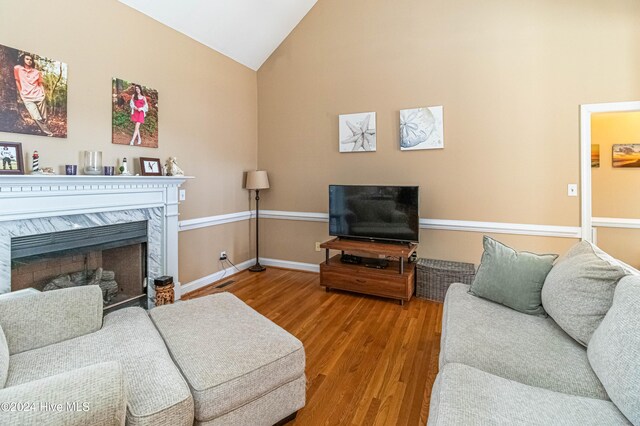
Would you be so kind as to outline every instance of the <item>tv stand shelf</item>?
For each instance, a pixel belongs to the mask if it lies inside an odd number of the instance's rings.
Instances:
[[[406,243],[402,244],[373,242],[335,238],[321,244],[320,247],[326,250],[325,261],[320,266],[320,284],[325,287],[327,291],[331,289],[338,289],[391,298],[399,300],[401,304],[411,299],[414,289],[415,264],[408,263],[408,259],[415,251],[418,245]],[[394,259],[389,261],[387,268],[381,269],[367,267],[362,264],[349,264],[340,262],[341,255],[330,256],[330,250],[337,250],[344,254],[368,255],[375,258],[381,256]]]

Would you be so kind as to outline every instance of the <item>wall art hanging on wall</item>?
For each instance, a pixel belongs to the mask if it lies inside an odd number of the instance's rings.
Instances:
[[[640,144],[614,144],[612,148],[613,160],[613,167],[619,168],[624,167],[640,167]]]
[[[435,106],[433,107],[428,107],[400,110],[400,150],[408,150],[441,149],[444,147],[443,128],[443,106]]]
[[[117,144],[154,148],[158,148],[158,94],[157,90],[118,78],[113,78],[112,83],[112,143]]]
[[[600,166],[600,145],[598,144],[592,144],[591,147],[591,167],[594,168],[599,168]]]
[[[6,132],[67,138],[67,64],[38,55],[34,53],[0,45],[0,131]]]
[[[376,151],[376,112],[369,112],[367,113],[360,113],[339,115],[339,152],[371,152]]]
[[[24,166],[22,152],[22,147],[21,143],[5,142],[0,142],[0,175],[20,175],[24,174]]]

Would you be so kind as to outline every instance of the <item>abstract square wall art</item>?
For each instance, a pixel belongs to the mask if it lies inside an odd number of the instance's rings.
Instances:
[[[35,53],[0,45],[0,131],[63,138],[67,138],[67,64],[41,56]]]
[[[339,116],[339,152],[371,152],[376,151],[376,112],[368,112],[366,113],[344,114]]]
[[[640,144],[614,144],[612,149],[613,157],[613,167],[616,168],[635,168],[640,167]]]
[[[158,148],[158,91],[148,87],[122,79],[113,78],[112,83],[112,143],[115,144],[154,148]]]
[[[408,150],[441,149],[444,147],[443,127],[443,106],[435,106],[433,107],[428,107],[400,110],[400,150]]]

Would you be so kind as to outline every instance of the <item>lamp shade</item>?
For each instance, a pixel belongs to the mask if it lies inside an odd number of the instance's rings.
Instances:
[[[266,189],[270,187],[269,184],[268,176],[266,171],[247,171],[246,185],[246,189],[253,190]]]

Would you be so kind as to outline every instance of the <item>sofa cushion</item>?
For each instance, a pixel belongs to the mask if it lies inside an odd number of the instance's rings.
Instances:
[[[9,350],[6,338],[3,331],[0,326],[0,388],[4,388],[6,381],[8,372],[9,360],[10,359]]]
[[[480,265],[470,289],[471,294],[502,304],[523,313],[537,315],[544,315],[540,294],[545,279],[558,255],[552,254],[539,255],[527,252],[519,252],[485,235],[483,241],[484,250]]]
[[[191,425],[193,421],[193,401],[185,381],[172,361],[161,337],[144,310],[140,308],[127,308],[105,315],[103,328],[96,332],[55,344],[13,355],[10,359],[7,387],[24,383],[107,361],[118,361],[122,367],[127,391],[127,425]]]
[[[253,401],[290,382],[304,377],[305,357],[304,349],[300,341],[229,293],[220,293],[175,304],[158,307],[150,311],[150,316],[165,340],[171,354],[190,386],[195,402],[195,417],[197,421],[204,422],[220,417]],[[289,396],[297,401],[297,395]]]
[[[604,317],[611,305],[616,285],[623,276],[630,273],[638,273],[634,269],[618,261],[587,241],[582,241],[573,246],[562,259],[558,261],[548,275],[542,290],[542,301],[545,309],[558,325],[581,344],[587,346],[589,339]]]
[[[538,425],[542,426],[553,425],[573,425],[577,426],[594,425],[631,425],[628,421],[612,402],[565,394],[531,386],[496,376],[462,364],[448,364],[440,371],[432,390],[428,426],[451,425]]]
[[[19,295],[0,298],[0,324],[3,328],[11,355],[22,352],[60,342],[97,331],[102,326],[103,316],[103,306],[102,291],[98,285],[86,285],[52,291],[23,293]]]
[[[21,410],[3,410],[0,414],[0,423],[4,426],[31,425],[62,426],[85,426],[89,425],[110,426],[124,426],[126,417],[126,389],[121,365],[117,362],[112,361],[92,365],[10,387],[0,390],[0,403],[23,403],[37,404]],[[49,409],[40,407],[44,403],[48,404]]]
[[[594,370],[606,389],[611,399],[626,416],[635,424],[640,424],[640,278],[636,276],[625,276],[617,286],[612,306],[592,337],[588,347],[588,357]]]
[[[608,399],[607,393],[589,364],[586,350],[566,333],[549,317],[526,315],[492,302],[468,294],[468,285],[457,283],[451,285],[445,297],[442,330],[440,366],[450,363],[463,363],[493,374],[529,385],[569,394],[604,399]]]

